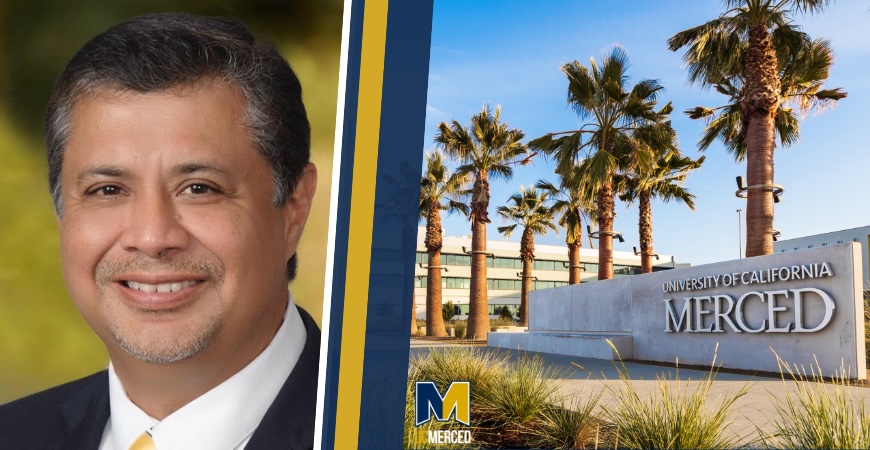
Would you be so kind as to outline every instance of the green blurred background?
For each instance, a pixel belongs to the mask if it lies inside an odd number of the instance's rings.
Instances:
[[[47,186],[47,171],[42,140],[42,118],[50,89],[68,60],[86,41],[112,25],[146,12],[175,11],[240,18],[261,38],[276,43],[300,77],[312,131],[312,158],[319,170],[318,193],[299,252],[300,265],[297,280],[291,285],[295,299],[321,323],[325,271],[328,212],[340,52],[342,4],[340,0],[137,0],[110,2],[101,0],[0,0],[0,403],[101,370],[108,364],[105,350],[71,302],[63,284],[59,254],[59,240]]]

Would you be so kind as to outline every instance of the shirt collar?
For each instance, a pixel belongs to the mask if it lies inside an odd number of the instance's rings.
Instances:
[[[305,327],[291,297],[281,325],[267,348],[245,367],[230,378],[160,421],[151,417],[130,401],[110,362],[109,368],[110,420],[108,426],[115,449],[126,449],[143,431],[150,430],[157,449],[164,450],[199,448],[238,448],[250,438],[292,371],[303,349],[306,338]]]

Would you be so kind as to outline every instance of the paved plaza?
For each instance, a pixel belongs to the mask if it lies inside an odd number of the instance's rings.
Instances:
[[[738,400],[732,408],[730,430],[748,442],[756,438],[759,430],[772,433],[774,420],[777,416],[775,403],[785,404],[787,394],[796,395],[796,383],[792,381],[783,382],[779,377],[757,376],[719,372],[708,395],[708,400],[715,402],[727,395],[736,393],[742,388],[747,387],[747,393]],[[614,391],[622,387],[618,372],[612,361],[533,352],[526,353],[539,356],[549,365],[567,375],[560,379],[559,394],[568,399],[578,396],[583,400],[603,389],[602,405],[612,401]],[[698,384],[694,381],[703,378],[706,371],[669,367],[627,361],[625,365],[634,388],[643,399],[659,391],[656,377],[675,379],[679,376],[681,390],[693,391]],[[411,339],[411,357],[424,356],[430,348],[457,346],[456,342]],[[847,392],[856,398],[861,398],[870,411],[869,389],[858,387],[847,387]],[[519,353],[514,350],[510,350],[481,347],[480,351],[508,353],[514,361]],[[834,389],[832,385],[825,384],[825,389]]]

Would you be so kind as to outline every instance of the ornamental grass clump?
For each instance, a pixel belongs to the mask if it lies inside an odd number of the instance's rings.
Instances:
[[[471,388],[471,416],[475,432],[479,428],[481,415],[480,405],[486,402],[486,396],[500,381],[507,369],[507,354],[498,354],[467,347],[451,347],[447,348],[431,348],[427,355],[412,358],[409,367],[409,381],[405,414],[405,431],[404,442],[405,448],[421,449],[436,448],[470,448],[466,445],[452,447],[439,444],[429,444],[427,439],[429,430],[449,429],[469,429],[455,422],[438,422],[433,420],[421,426],[416,426],[414,415],[414,387],[416,381],[432,381],[443,392],[453,381],[469,381]],[[475,441],[479,440],[474,436]]]
[[[442,390],[453,381],[470,381],[471,387],[472,403],[483,394],[492,389],[506,370],[507,356],[489,352],[484,352],[468,347],[448,347],[446,348],[432,348],[426,356],[417,357],[412,359],[410,365],[409,380],[412,384],[417,381],[432,381]]]
[[[788,383],[785,373],[795,385],[796,394],[787,393],[784,400],[775,398],[774,402],[778,415],[773,424],[774,434],[763,439],[766,444],[783,449],[796,449],[815,448],[838,449],[870,448],[870,419],[865,408],[864,395],[856,396],[850,395],[849,380],[848,373],[842,368],[826,383],[820,365],[816,359],[815,366],[811,366],[809,375],[804,368],[791,367],[777,356],[784,384]]]
[[[472,400],[472,410],[477,414],[476,419],[475,438],[484,441],[488,446],[499,447],[531,447],[534,435],[533,430],[539,429],[539,421],[552,402],[557,400],[556,395],[559,386],[557,380],[563,373],[545,365],[543,359],[538,356],[531,357],[521,352],[513,363],[504,365],[495,382],[486,389],[482,390],[477,401]],[[505,353],[504,357],[506,362],[509,354]]]
[[[545,406],[552,401],[558,389],[557,379],[563,376],[563,372],[544,365],[544,359],[536,355],[530,357],[522,352],[511,367],[499,374],[498,382],[486,392],[482,408],[495,419],[501,422],[519,424],[525,424],[537,417]]]
[[[409,372],[408,404],[405,420],[405,448],[430,448],[426,438],[429,429],[469,429],[453,422],[441,423],[431,421],[417,428],[413,417],[414,381],[432,381],[443,391],[452,381],[471,381],[471,412],[473,445],[503,448],[574,448],[592,444],[599,428],[603,429],[593,414],[601,393],[584,402],[577,401],[567,405],[557,396],[558,379],[567,375],[546,365],[541,357],[520,354],[512,363],[509,352],[492,352],[475,348],[456,347],[443,349],[432,348],[427,355],[412,359]]]
[[[455,337],[461,339],[465,338],[465,335],[467,326],[467,322],[463,320],[458,320],[454,322],[453,326],[455,329]]]
[[[657,376],[658,392],[643,398],[637,391],[628,375],[627,367],[620,361],[616,367],[621,381],[618,388],[609,388],[613,394],[613,401],[603,408],[606,417],[613,423],[616,443],[619,448],[698,449],[731,448],[738,446],[744,438],[725,430],[729,423],[728,417],[735,402],[747,392],[749,385],[745,385],[734,394],[729,394],[712,403],[707,400],[717,374],[715,353],[711,369],[698,381],[680,382],[678,371],[674,379]]]
[[[512,318],[508,318],[500,316],[494,319],[490,319],[490,331],[493,332],[499,327],[508,327],[517,326],[517,322]]]
[[[600,400],[603,391],[599,391],[585,401],[581,401],[582,393],[569,403],[551,404],[545,405],[541,410],[540,417],[535,427],[529,430],[531,446],[541,448],[564,449],[580,449],[595,446],[604,447],[599,445],[600,441],[606,434],[604,424],[594,416],[594,412]]]

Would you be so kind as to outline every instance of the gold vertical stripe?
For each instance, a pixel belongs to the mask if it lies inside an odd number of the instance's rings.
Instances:
[[[336,417],[335,448],[352,450],[358,448],[359,421],[365,340],[373,219],[379,135],[379,127],[387,21],[388,0],[365,0],[363,24],[357,117],[346,276]]]

